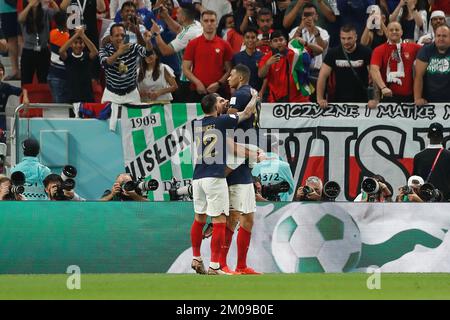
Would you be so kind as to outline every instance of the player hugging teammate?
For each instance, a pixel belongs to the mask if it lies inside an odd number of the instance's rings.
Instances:
[[[230,101],[230,109],[227,108],[228,101],[216,94],[209,94],[202,99],[201,106],[205,116],[200,120],[193,121],[193,127],[195,166],[193,177],[193,198],[195,217],[191,229],[191,237],[193,253],[192,267],[197,273],[215,275],[248,274],[260,274],[245,265],[250,239],[254,213],[256,209],[255,197],[251,172],[247,161],[238,160],[241,164],[227,176],[231,170],[227,165],[229,158],[261,160],[265,155],[256,148],[251,149],[235,143],[228,134],[237,128],[245,130],[253,128],[257,101],[257,93],[248,84],[250,72],[246,66],[238,65],[232,70],[228,80],[231,88],[236,88],[235,93]],[[204,268],[200,252],[204,226],[208,215],[211,217],[213,225],[211,244],[211,258],[208,273]],[[235,272],[231,271],[226,263],[226,258],[233,234],[239,220],[240,226],[237,238],[238,252],[238,263]],[[234,169],[235,165],[228,165]]]

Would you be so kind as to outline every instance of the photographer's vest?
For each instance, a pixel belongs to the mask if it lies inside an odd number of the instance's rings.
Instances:
[[[44,188],[43,181],[48,174],[51,173],[49,169],[38,161],[37,157],[24,157],[22,161],[15,166],[11,171],[11,173],[18,171],[22,171],[25,175],[26,179],[26,183],[24,185],[25,190],[23,194],[27,200],[47,200],[48,198]]]

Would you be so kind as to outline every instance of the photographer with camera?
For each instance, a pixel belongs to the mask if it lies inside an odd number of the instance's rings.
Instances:
[[[52,173],[45,178],[43,182],[47,196],[49,201],[86,201],[82,198],[77,194],[76,194],[74,190],[65,185],[63,178],[60,175]]]
[[[12,179],[9,178],[4,176],[0,176],[0,201],[1,201],[11,200],[22,201],[27,199],[22,195],[24,189],[23,186],[17,186],[13,184]]]
[[[304,186],[300,186],[297,190],[296,195],[294,200],[297,201],[322,201],[323,189],[323,183],[321,179],[315,176],[311,176],[306,179],[305,184]]]
[[[137,188],[133,189],[131,187],[133,180],[130,174],[126,173],[122,173],[117,176],[115,181],[111,189],[112,190],[106,190],[100,200],[101,201],[147,201],[149,200],[142,195],[142,190]],[[130,188],[127,187],[130,186]]]
[[[51,170],[46,166],[40,163],[38,156],[40,149],[39,142],[36,139],[30,138],[24,140],[22,144],[23,156],[22,161],[15,165],[11,170],[11,174],[21,171],[25,176],[25,186],[24,196],[29,200],[46,200],[47,196],[44,190],[44,186],[43,182],[46,176],[51,175]]]
[[[361,192],[354,200],[354,202],[392,202],[393,189],[389,183],[385,180],[383,176],[377,174],[370,177],[365,177],[361,184]]]
[[[397,196],[395,201],[398,202],[424,202],[422,198],[420,196],[420,188],[424,185],[424,181],[422,177],[414,175],[408,178],[407,185],[403,186],[398,189],[399,192]]]

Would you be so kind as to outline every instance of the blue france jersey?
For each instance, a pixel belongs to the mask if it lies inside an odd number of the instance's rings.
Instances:
[[[252,87],[249,85],[244,85],[235,91],[235,93],[230,100],[230,108],[236,109],[240,112],[242,112],[250,101],[252,97],[251,91]],[[251,170],[248,165],[248,162],[241,165],[230,173],[227,177],[227,181],[228,185],[244,184],[248,184],[253,183],[253,179],[251,174]],[[253,125],[255,118],[253,114],[250,118],[239,123],[238,128],[242,129],[245,131],[254,127]]]
[[[225,178],[226,156],[226,129],[235,129],[238,123],[238,115],[221,115],[217,117],[207,116],[200,120],[196,120],[192,121],[195,151],[195,167],[193,175],[194,180],[208,177]]]

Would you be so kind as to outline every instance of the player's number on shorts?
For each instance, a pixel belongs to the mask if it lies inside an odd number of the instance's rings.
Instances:
[[[215,155],[215,146],[218,140],[216,134],[208,133],[203,136],[203,141],[202,145],[203,153],[200,157],[207,158],[214,157]],[[197,137],[197,145],[200,145],[200,139],[201,138]]]

